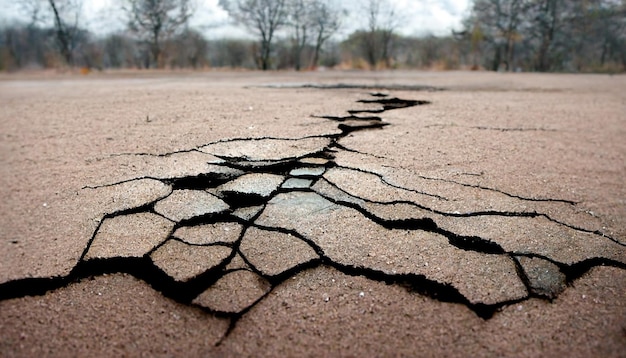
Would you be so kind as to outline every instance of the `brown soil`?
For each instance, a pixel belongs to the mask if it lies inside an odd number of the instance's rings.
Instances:
[[[626,239],[626,85],[625,76],[409,72],[209,73],[105,73],[86,76],[21,74],[0,76],[0,295],[0,356],[235,356],[417,356],[626,356]],[[388,96],[371,96],[377,90]]]

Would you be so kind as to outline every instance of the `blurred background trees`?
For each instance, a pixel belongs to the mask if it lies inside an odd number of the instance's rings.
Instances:
[[[286,25],[289,7],[293,1],[294,4],[298,0],[290,1],[288,5],[287,0],[220,0],[219,4],[228,12],[230,16],[238,22],[254,32],[260,39],[260,46],[254,55],[259,68],[263,70],[268,70],[271,66],[272,45],[277,31]]]
[[[461,35],[461,40],[469,44],[476,64],[492,70],[516,71],[626,71],[626,1],[620,0],[475,0],[471,12],[465,22],[465,29]]]
[[[392,0],[366,0],[358,2],[361,6],[345,9],[339,0],[220,0],[219,4],[236,24],[248,28],[249,36],[242,38],[223,38],[207,37],[211,29],[190,26],[190,20],[194,14],[193,0],[115,0],[112,5],[126,14],[125,28],[111,33],[101,34],[88,31],[81,0],[20,0],[20,20],[3,24],[0,28],[0,70],[72,67],[92,69],[123,68],[189,68],[196,69],[220,67],[252,69],[313,69],[319,67],[374,69],[410,68],[427,69],[479,69],[501,71],[626,72],[626,0],[473,0],[460,28],[444,36],[405,36],[398,31],[413,20],[398,13]]]
[[[188,0],[128,0],[124,8],[128,16],[128,27],[132,34],[135,35],[139,42],[147,47],[150,57],[146,63],[146,67],[156,67],[160,68],[164,67],[164,63],[162,55],[165,43],[182,28],[184,28],[192,14],[192,10]],[[197,34],[187,30],[186,32],[192,37],[197,37]],[[192,39],[187,44],[194,48],[195,44]]]

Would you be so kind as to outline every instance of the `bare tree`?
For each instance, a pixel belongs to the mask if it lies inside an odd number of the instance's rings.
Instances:
[[[141,38],[148,45],[151,56],[152,63],[158,67],[163,67],[162,55],[164,42],[171,36],[177,33],[186,24],[193,13],[189,0],[129,0],[128,5],[125,9],[129,16],[129,28]]]
[[[380,61],[383,61],[386,67],[390,67],[392,58],[394,33],[401,21],[400,17],[397,13],[395,7],[387,0],[369,0],[364,8],[368,24],[362,44],[366,59],[372,68],[376,68]]]
[[[292,0],[287,3],[289,10],[289,18],[288,22],[292,29],[292,44],[295,70],[300,70],[302,66],[302,59],[304,50],[309,46],[312,48],[312,57],[310,67],[316,67],[319,60],[319,56],[323,45],[340,27],[340,22],[341,10],[331,5],[330,1],[326,0]]]
[[[560,21],[562,25],[558,27],[555,39],[546,57],[551,67],[556,67],[564,46],[562,39],[567,33],[568,43],[566,50],[571,54],[565,60],[563,64],[567,69],[583,70],[590,67],[594,70],[607,71],[613,71],[619,68],[626,69],[626,1],[604,0],[588,0],[560,6],[566,13]]]
[[[603,67],[609,58],[613,58],[621,63],[622,71],[626,71],[626,0],[622,0],[621,4],[617,3],[610,4],[599,11],[601,21],[597,21],[594,31],[601,40],[601,46],[600,63]]]
[[[82,0],[20,0],[18,10],[28,19],[26,30],[26,40],[29,45],[26,51],[22,51],[19,57],[23,56],[44,65],[45,59],[44,50],[47,46],[40,46],[50,40],[56,44],[52,46],[56,48],[62,59],[68,65],[74,65],[77,47],[86,42],[86,31],[79,27],[79,21],[82,10]]]
[[[286,0],[220,0],[219,5],[223,8],[238,22],[244,25],[257,33],[260,37],[260,53],[257,55],[259,67],[263,70],[268,70],[270,67],[270,61],[272,50],[272,42],[277,31],[286,24],[288,12]]]
[[[291,0],[288,4],[289,18],[288,23],[293,29],[293,36],[292,42],[294,66],[297,72],[301,69],[302,59],[302,53],[307,43],[309,33],[311,25],[311,18],[310,14],[311,10],[310,5],[313,2],[309,0]]]
[[[503,63],[506,70],[513,70],[515,66],[515,44],[522,39],[521,31],[522,32],[521,26],[524,21],[527,21],[528,10],[530,6],[530,0],[475,0],[472,10],[472,35],[480,34],[483,40],[489,42],[494,52],[490,66],[493,71],[498,70]]]
[[[23,0],[19,5],[19,11],[29,19],[26,26],[17,25],[10,27],[0,26],[0,48],[2,51],[0,61],[0,69],[15,69],[24,66],[28,61],[32,59],[32,50],[40,48],[36,36],[40,35],[37,26],[40,16],[41,10],[40,1],[32,0]],[[23,46],[27,43],[30,46]]]
[[[536,56],[536,60],[535,69],[539,71],[547,71],[551,68],[550,51],[561,23],[559,13],[562,9],[560,8],[561,2],[560,0],[542,0],[534,2],[533,6],[534,14],[535,34],[540,42]]]
[[[19,4],[19,8],[20,12],[24,14],[28,19],[28,26],[33,27],[43,20],[45,9],[41,8],[44,6],[48,6],[40,0],[21,0]]]
[[[82,1],[78,0],[48,0],[53,15],[56,38],[60,53],[67,64],[72,66],[74,61],[73,54],[74,50],[77,45],[80,34],[80,30],[78,24],[81,13],[82,5]],[[36,16],[35,11],[32,16]]]
[[[613,70],[622,63],[626,65],[626,0],[591,0],[579,1],[557,0],[475,0],[472,9],[472,14],[465,22],[464,38],[471,41],[472,50],[485,48],[493,53],[489,67],[496,71],[502,63],[509,70],[519,67],[539,71],[580,71]]]
[[[329,38],[338,31],[341,26],[340,16],[345,15],[345,11],[332,7],[328,1],[318,0],[314,2],[313,7],[310,13],[311,19],[311,26],[315,36],[315,44],[313,56],[311,63],[312,68],[313,67],[317,66],[322,47]]]

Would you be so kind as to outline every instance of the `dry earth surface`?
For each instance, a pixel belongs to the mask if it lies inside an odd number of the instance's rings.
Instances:
[[[602,75],[388,72],[257,73],[253,72],[160,73],[148,72],[76,75],[8,74],[0,75],[0,356],[482,356],[626,357],[626,77]]]

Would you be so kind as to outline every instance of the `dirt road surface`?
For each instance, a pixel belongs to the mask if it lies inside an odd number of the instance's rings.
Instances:
[[[187,72],[72,75],[13,74],[0,77],[0,357],[55,356],[517,356],[625,357],[626,345],[626,76],[598,75],[396,72],[328,72],[313,73]]]

